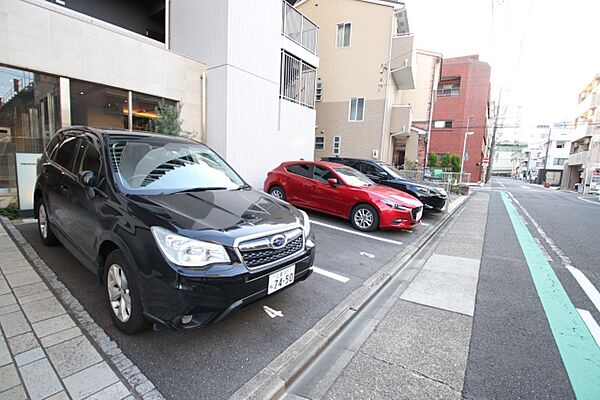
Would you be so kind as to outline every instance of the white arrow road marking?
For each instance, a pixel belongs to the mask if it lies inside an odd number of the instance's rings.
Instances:
[[[278,311],[271,308],[265,305],[263,307],[264,310],[270,318],[283,317],[283,315],[281,311]]]
[[[363,252],[358,253],[362,256],[365,256],[371,259],[375,258],[375,255],[369,253]]]
[[[598,325],[589,311],[580,309],[577,310],[588,328],[588,329],[594,338],[598,346],[600,347],[600,326]]]
[[[349,282],[349,278],[345,277],[329,271],[320,268],[315,266],[313,266],[313,271],[318,274],[325,276],[343,283]]]

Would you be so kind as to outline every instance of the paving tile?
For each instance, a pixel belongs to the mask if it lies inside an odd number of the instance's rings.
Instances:
[[[39,282],[28,285],[21,286],[12,289],[16,297],[19,298],[26,296],[35,294],[41,291],[48,290],[47,286],[42,282]]]
[[[21,310],[18,304],[11,304],[11,305],[0,307],[0,316],[16,312]]]
[[[15,356],[15,360],[16,364],[20,367],[43,358],[45,357],[45,354],[41,347],[37,347],[19,354]]]
[[[20,384],[20,380],[16,369],[13,364],[9,364],[0,368],[0,391],[4,391],[14,387]]]
[[[29,320],[33,323],[60,315],[66,312],[61,303],[56,299],[56,298],[52,297],[21,305],[22,308]]]
[[[48,355],[61,378],[66,377],[102,361],[102,357],[91,344],[85,336],[79,336],[58,344],[47,349]]]
[[[24,381],[25,386],[32,400],[43,399],[59,392],[63,390],[62,386],[58,377],[52,368],[48,359],[45,358],[19,368]]]
[[[25,296],[19,297],[18,300],[20,304],[26,304],[35,301],[55,296],[53,294],[53,293],[48,290],[44,290],[37,293]]]
[[[11,290],[8,284],[4,278],[1,278],[0,281],[0,294],[4,294],[11,293]]]
[[[57,344],[76,337],[82,335],[81,329],[74,327],[74,328],[66,329],[44,337],[40,339],[43,347],[47,348],[53,346]]]
[[[24,314],[20,311],[11,313],[0,316],[0,324],[2,327],[6,336],[8,338],[30,331],[29,324],[25,318]]]
[[[0,295],[0,307],[2,307],[16,303],[16,299],[15,298],[11,293],[7,293],[9,294]]]
[[[95,365],[63,379],[69,393],[74,400],[79,400],[89,396],[109,386],[118,381],[118,379],[110,367],[104,362]]]
[[[45,399],[46,400],[70,400],[69,396],[68,395],[65,391],[63,391]]]
[[[0,338],[0,366],[3,366],[12,363],[12,358],[7,344],[4,338]]]
[[[3,392],[0,392],[0,400],[27,400],[28,398],[26,393],[25,390],[22,385],[20,385],[13,388]]]
[[[129,390],[122,382],[118,382],[94,394],[85,400],[119,400],[124,398],[131,394]]]
[[[21,272],[13,274],[9,274],[9,275],[5,277],[11,287],[14,288],[31,284],[41,282],[41,280],[35,271],[31,270],[32,271]]]
[[[18,354],[29,350],[39,346],[38,340],[32,332],[28,332],[8,339],[9,346],[13,355],[17,355]]]
[[[67,329],[71,328],[76,326],[71,317],[67,313],[62,315],[45,320],[32,324],[33,329],[37,336],[41,338],[54,333]]]
[[[33,271],[33,269],[27,261],[17,263],[9,265],[11,266],[6,266],[1,268],[2,273],[6,276],[10,274],[19,273],[17,272]]]

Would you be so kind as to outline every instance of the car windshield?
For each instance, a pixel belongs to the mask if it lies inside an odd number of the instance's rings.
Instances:
[[[111,158],[115,179],[120,187],[125,193],[146,194],[166,194],[178,192],[201,190],[228,190],[237,189],[246,185],[242,178],[213,151],[200,143],[172,142],[167,142],[163,139],[151,137],[121,137],[112,140],[109,144]]]
[[[366,176],[360,172],[352,168],[348,167],[337,167],[339,168],[334,168],[335,172],[340,176],[347,185],[359,187],[376,185],[373,181]]]
[[[402,179],[406,179],[406,178],[401,172],[401,171],[391,165],[383,163],[380,163],[379,166],[383,168],[386,172],[390,174],[392,177]]]

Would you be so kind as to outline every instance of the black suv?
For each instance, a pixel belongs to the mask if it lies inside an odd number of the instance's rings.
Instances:
[[[322,161],[334,162],[350,166],[366,175],[372,180],[378,184],[392,187],[410,194],[417,198],[423,203],[425,211],[429,210],[439,212],[444,210],[447,204],[448,196],[446,191],[441,188],[412,180],[403,176],[401,171],[386,163],[379,161],[360,159],[332,157],[322,157]]]
[[[202,326],[222,320],[234,311],[285,287],[305,279],[311,274],[316,249],[307,214],[290,205],[249,187],[231,167],[207,146],[189,139],[138,132],[101,130],[84,127],[72,127],[57,131],[38,163],[38,178],[33,196],[40,234],[44,244],[53,245],[59,241],[87,267],[97,274],[106,294],[106,304],[116,327],[127,334],[140,332],[153,322],[180,329]]]

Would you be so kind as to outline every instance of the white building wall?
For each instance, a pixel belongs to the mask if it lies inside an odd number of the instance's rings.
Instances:
[[[0,62],[9,66],[92,82],[147,94],[173,99],[182,102],[183,129],[200,135],[202,128],[202,74],[205,66],[198,62],[168,51],[163,44],[110,24],[42,0],[0,0]]]
[[[282,40],[281,30],[282,22],[281,2],[269,0],[254,0],[250,2],[241,0],[179,0],[171,2],[171,49],[207,63],[207,144],[218,152],[254,187],[261,188],[267,172],[284,161],[301,158],[312,159],[314,147],[315,110],[279,100],[279,89]]]

